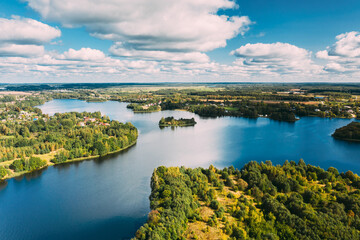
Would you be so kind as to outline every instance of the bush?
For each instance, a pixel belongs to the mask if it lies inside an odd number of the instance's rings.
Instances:
[[[60,152],[59,154],[55,155],[55,157],[50,161],[56,164],[62,163],[66,161],[67,159],[67,157],[64,152]]]
[[[0,179],[5,177],[8,173],[6,169],[4,167],[0,166]]]
[[[24,160],[16,160],[10,165],[10,169],[14,170],[16,172],[24,171],[25,169],[24,164],[25,166]]]
[[[32,171],[35,170],[39,169],[45,166],[46,164],[46,160],[42,160],[38,157],[30,157],[28,170]]]
[[[219,202],[216,200],[212,200],[210,204],[210,208],[215,209],[213,210],[218,210],[220,206]]]

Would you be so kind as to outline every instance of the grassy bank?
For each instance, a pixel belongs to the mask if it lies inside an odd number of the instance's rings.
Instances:
[[[80,162],[80,161],[96,159],[102,157],[103,157],[117,153],[125,150],[133,146],[138,142],[134,140],[134,142],[123,148],[108,153],[102,156],[98,155],[91,156],[78,158],[70,159],[64,162],[56,164],[50,161],[55,156],[58,151],[48,154],[40,155],[36,156],[39,157],[43,160],[46,160],[46,165],[38,169],[31,171],[25,171],[15,172],[11,169],[7,169],[9,173],[8,175],[1,179],[0,180],[5,180],[21,176],[25,174],[43,169],[48,167],[51,166],[59,165],[67,163]],[[8,161],[0,163],[0,166],[7,166],[11,165],[14,160],[10,161]]]

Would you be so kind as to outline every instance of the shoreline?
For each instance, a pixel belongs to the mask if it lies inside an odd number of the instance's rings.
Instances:
[[[185,127],[190,126],[194,126],[197,124],[185,124],[177,125],[173,125],[159,124],[159,127]]]
[[[325,117],[314,115],[309,115],[307,116],[303,116],[298,118],[294,121],[285,121],[272,119],[268,117],[257,117],[260,118],[266,118],[277,121],[282,122],[288,122],[293,123],[297,121],[301,120],[302,117],[312,117],[326,119],[348,119],[359,120],[360,122],[360,118],[354,117],[349,117],[351,118],[345,117],[329,117],[325,116]],[[87,102],[87,101],[82,99],[76,98],[63,98],[65,99],[59,98],[54,98],[45,102],[45,103],[50,101],[53,100],[76,100],[83,101]],[[133,113],[151,113],[156,112],[167,111],[169,110],[163,110],[163,109],[152,111],[135,111],[131,109]],[[197,115],[201,117],[205,117],[190,111],[188,109],[184,109],[178,108],[180,109],[173,109],[173,111],[183,111],[196,114]],[[110,99],[109,99],[100,102],[106,102],[111,101],[123,103],[130,103],[126,101],[125,101]],[[247,117],[237,116],[226,115],[224,116],[218,116],[210,117],[208,118],[227,117],[234,117],[245,118]]]
[[[353,139],[349,139],[345,138],[336,137],[332,135],[332,136],[334,139],[348,142],[353,142],[360,143],[360,140]]]
[[[125,147],[108,153],[107,154],[102,156],[98,155],[85,157],[77,158],[68,160],[64,162],[55,164],[55,163],[50,162],[44,166],[38,169],[31,171],[13,172],[10,176],[9,174],[5,177],[1,179],[0,180],[1,181],[5,181],[12,178],[19,177],[26,174],[37,171],[42,170],[48,167],[53,166],[70,163],[79,162],[87,160],[93,160],[97,159],[101,157],[105,157],[109,155],[115,154],[130,148],[130,147],[134,146],[137,142],[137,140]]]
[[[147,111],[134,111],[133,109],[133,113],[150,113],[163,111],[160,109],[159,110]]]

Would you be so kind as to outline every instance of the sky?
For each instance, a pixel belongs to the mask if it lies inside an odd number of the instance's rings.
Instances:
[[[82,82],[360,82],[360,0],[302,0],[250,0],[96,0],[2,0],[0,4],[0,83],[15,83],[34,82],[39,83]]]

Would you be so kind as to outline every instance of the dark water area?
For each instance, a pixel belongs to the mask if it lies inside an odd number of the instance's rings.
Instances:
[[[0,184],[0,240],[85,239],[130,239],[136,231],[146,220],[149,209],[150,180],[153,169],[161,165],[168,166],[207,167],[211,164],[219,168],[232,165],[240,169],[246,162],[253,160],[260,161],[270,160],[275,164],[281,164],[286,160],[298,161],[301,157],[307,163],[327,169],[332,166],[342,171],[351,170],[356,173],[360,173],[360,144],[335,140],[330,136],[336,129],[349,123],[353,120],[345,119],[302,118],[295,123],[279,122],[264,118],[252,119],[230,117],[211,119],[204,119],[192,113],[181,111],[166,111],[142,114],[135,114],[126,107],[126,103],[112,102],[92,103],[76,100],[53,100],[39,107],[45,113],[51,115],[57,112],[84,111],[99,111],[113,119],[123,122],[131,121],[139,130],[139,137],[136,145],[125,151],[101,159],[91,160],[47,168]],[[159,129],[158,124],[160,117],[189,118],[194,117],[197,123],[194,127]]]

